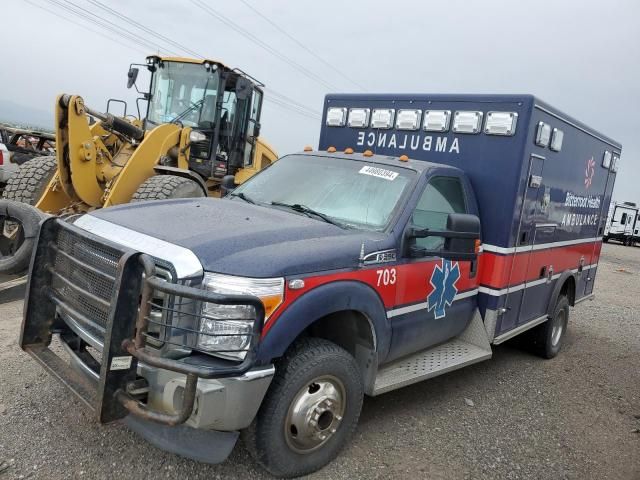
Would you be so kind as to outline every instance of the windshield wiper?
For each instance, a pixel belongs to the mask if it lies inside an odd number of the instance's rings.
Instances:
[[[318,217],[327,223],[343,228],[345,227],[340,223],[325,214],[312,209],[311,208],[301,204],[289,204],[281,202],[276,201],[272,201],[269,205],[275,206],[279,206],[283,207],[288,208],[296,212],[302,213],[308,216],[312,215]]]
[[[238,192],[240,193],[232,193],[228,195],[231,197],[237,197],[251,204],[256,204],[256,202],[249,197],[244,194],[243,192]]]
[[[171,120],[169,123],[173,123],[181,119],[191,112],[192,111],[201,106],[204,102],[204,100],[200,100],[200,101],[194,103],[184,111]]]

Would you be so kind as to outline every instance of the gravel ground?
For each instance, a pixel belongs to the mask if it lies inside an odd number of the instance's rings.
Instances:
[[[358,431],[340,458],[310,478],[320,479],[385,478],[562,479],[640,479],[640,249],[605,244],[596,286],[597,300],[584,303],[572,310],[570,327],[563,352],[555,360],[543,361],[508,344],[497,347],[492,360],[375,398],[366,398]],[[267,478],[240,443],[226,463],[216,466],[200,464],[158,450],[138,438],[121,425],[96,426],[83,406],[16,346],[22,305],[19,301],[0,306],[0,464],[0,479],[29,478],[189,478],[196,479]]]

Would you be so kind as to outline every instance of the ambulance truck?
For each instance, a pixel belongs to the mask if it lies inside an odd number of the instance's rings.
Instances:
[[[158,447],[205,462],[220,462],[228,456],[242,432],[247,447],[263,467],[276,476],[293,477],[320,469],[339,453],[357,426],[364,395],[376,396],[492,357],[492,347],[521,334],[523,344],[549,360],[558,354],[569,326],[570,307],[593,297],[606,218],[621,151],[620,144],[530,95],[328,95],[325,100],[319,148],[286,156],[221,199],[203,198],[145,202],[101,209],[67,221],[53,217],[42,222],[31,263],[20,345],[82,400],[100,423],[120,421]]]

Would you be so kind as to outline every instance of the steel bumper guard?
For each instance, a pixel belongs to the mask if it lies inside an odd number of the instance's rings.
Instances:
[[[58,219],[50,218],[43,222],[32,258],[20,340],[20,347],[32,356],[50,373],[76,394],[96,415],[101,424],[123,419],[130,427],[161,448],[202,461],[217,462],[224,460],[235,444],[238,433],[197,429],[182,425],[193,413],[199,379],[221,379],[241,377],[253,367],[264,317],[264,306],[257,297],[245,295],[220,295],[198,288],[166,282],[155,276],[155,264],[150,256],[116,245]],[[206,302],[228,305],[251,305],[255,312],[255,321],[244,359],[240,362],[188,362],[159,356],[155,351],[146,347],[148,325],[155,322],[150,316],[154,295],[159,292],[198,304]],[[61,231],[73,234],[80,239],[103,245],[122,253],[118,261],[108,319],[105,326],[101,361],[96,360],[87,349],[87,345],[65,322],[65,315],[83,323],[92,321],[68,303],[52,286],[53,276],[63,281],[65,286],[93,301],[97,301],[86,285],[74,283],[74,278],[65,278],[55,269],[56,256],[61,249],[55,244]],[[139,361],[142,367],[167,370],[186,375],[181,401],[175,402],[179,407],[173,414],[154,409],[140,400]],[[59,335],[65,349],[70,354],[73,367],[50,348],[54,335]],[[94,268],[71,255],[65,254],[65,260],[78,263],[77,268]],[[165,325],[198,334],[198,330]],[[222,447],[211,451],[212,440]]]

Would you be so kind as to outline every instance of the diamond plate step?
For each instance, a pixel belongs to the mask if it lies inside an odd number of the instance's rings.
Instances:
[[[464,332],[459,336],[448,342],[401,359],[380,368],[376,377],[372,395],[378,395],[415,383],[491,358],[492,353],[481,318],[478,313]]]

